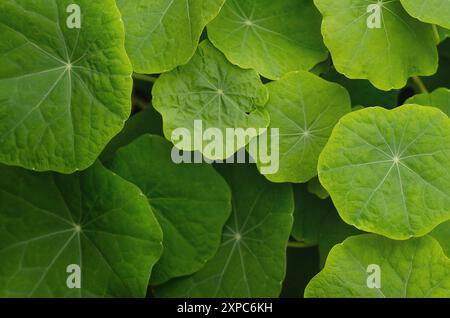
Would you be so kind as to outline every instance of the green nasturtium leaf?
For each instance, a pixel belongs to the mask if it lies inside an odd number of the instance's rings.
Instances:
[[[206,40],[200,44],[197,52],[189,63],[159,77],[153,88],[153,103],[156,110],[162,114],[164,125],[164,134],[167,139],[173,141],[179,149],[187,151],[196,150],[202,152],[209,159],[224,159],[228,158],[248,143],[248,138],[235,140],[234,134],[227,134],[227,128],[256,128],[258,133],[269,125],[270,117],[263,107],[267,102],[269,93],[254,70],[243,70],[227,61],[224,56]],[[210,140],[202,139],[203,132],[211,128],[219,130],[223,137],[222,140]],[[187,129],[190,135],[190,139],[178,138],[177,129]],[[210,144],[217,144],[222,151],[204,151]],[[197,127],[195,121],[201,121]],[[200,136],[200,142],[196,141]],[[175,136],[171,135],[175,132]]]
[[[399,0],[407,12],[412,16],[426,23],[436,24],[441,26],[445,28],[450,28],[450,0]]]
[[[348,238],[341,244],[336,245],[331,251],[323,270],[311,280],[305,291],[305,297],[314,298],[342,297],[387,298],[450,298],[450,259],[445,256],[441,247],[436,240],[429,236],[403,241],[396,241],[372,234],[366,234]],[[375,276],[379,275],[379,286],[375,285],[378,280]]]
[[[171,144],[163,138],[158,136],[144,135],[132,143],[118,150],[114,158],[108,165],[112,170],[139,187],[146,196],[163,230],[164,236],[164,251],[152,274],[151,284],[160,284],[172,278],[191,274],[202,268],[207,261],[214,256],[220,244],[223,227],[231,212],[231,195],[228,185],[218,173],[209,165],[189,164],[174,164],[171,159]]]
[[[450,257],[450,221],[448,221],[441,224],[435,228],[431,234],[440,244],[444,251],[447,256]]]
[[[155,74],[169,71],[176,67],[187,63],[196,50],[200,36],[204,28],[219,12],[225,0],[132,0],[116,0],[122,15],[126,32],[126,47],[136,73]]]
[[[145,297],[152,267],[162,254],[162,231],[145,198],[137,187],[127,182],[105,168],[98,162],[85,171],[70,175],[61,175],[54,173],[37,173],[14,167],[0,166],[0,297]],[[74,282],[69,277],[72,265],[78,265],[80,270],[80,288],[69,288],[67,281]]]
[[[308,71],[320,62],[325,60],[328,55],[320,34],[320,15],[314,5],[312,0],[285,0],[281,1],[265,0],[228,0],[217,17],[208,26],[208,35],[213,44],[223,52],[231,62],[243,68],[254,69],[263,76],[273,80],[278,79],[288,72],[300,70]]]
[[[317,163],[319,156],[329,137],[333,128],[340,118],[351,111],[350,98],[346,90],[338,84],[328,82],[317,76],[307,72],[300,71],[287,74],[281,80],[272,82],[267,85],[270,97],[265,109],[270,113],[271,121],[268,130],[269,143],[273,141],[272,129],[279,129],[278,135],[275,131],[275,135],[279,140],[279,170],[275,173],[265,174],[266,178],[273,182],[286,182],[303,183],[317,176]],[[256,154],[251,150],[252,157],[257,159],[258,168],[263,173],[262,167],[268,160],[265,155],[271,156],[270,151]]]
[[[330,194],[336,207],[344,221],[366,231],[384,235],[394,239],[404,239],[429,233],[434,227],[450,218],[450,122],[447,116],[438,109],[414,105],[406,105],[390,111],[379,107],[368,108],[349,114],[342,118],[334,130],[327,145],[320,156],[318,167],[320,181]]]
[[[224,174],[232,189],[233,199],[233,213],[225,226],[221,247],[215,256],[197,273],[188,277],[175,279],[154,289],[157,297],[277,297],[280,293],[285,274],[286,260],[286,249],[292,225],[292,215],[294,207],[293,196],[291,186],[287,184],[273,184],[266,181],[252,166],[243,164],[224,167]]]
[[[412,97],[405,102],[408,104],[416,104],[426,106],[432,106],[440,109],[446,114],[450,117],[450,89],[446,88],[439,88],[432,92],[433,93],[428,93],[416,95]]]
[[[320,184],[320,179],[319,181],[318,177],[316,177],[314,178],[308,182],[307,186],[308,192],[314,194],[321,199],[327,199],[329,196],[329,194],[327,190]]]
[[[438,65],[438,56],[432,26],[421,22],[407,14],[398,1],[358,0],[314,0],[315,4],[323,15],[322,32],[324,41],[330,52],[337,71],[352,79],[367,79],[377,88],[387,90],[402,88],[406,84],[409,77],[417,75],[429,76],[435,73]],[[379,27],[374,21],[379,15]],[[372,10],[368,10],[370,5],[376,5]]]
[[[0,32],[2,39],[0,46],[0,162],[41,171],[51,170],[66,173],[85,169],[91,165],[111,138],[121,130],[130,112],[130,100],[132,84],[131,74],[132,70],[124,48],[124,32],[119,13],[113,0],[98,1],[82,0],[76,1],[81,11],[81,28],[69,28],[65,21],[70,17],[66,10],[73,1],[69,0],[50,1],[46,0],[27,1],[3,0],[0,4]]]

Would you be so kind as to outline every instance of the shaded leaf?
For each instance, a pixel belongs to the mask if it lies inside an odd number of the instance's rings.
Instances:
[[[189,164],[174,164],[171,159],[171,144],[159,136],[143,135],[129,145],[119,149],[109,165],[112,170],[139,187],[147,197],[163,230],[164,236],[164,251],[161,258],[155,267],[151,280],[151,284],[160,284],[172,278],[194,273],[200,269],[216,252],[220,244],[222,229],[230,214],[231,208],[231,194],[225,181],[209,165]]]

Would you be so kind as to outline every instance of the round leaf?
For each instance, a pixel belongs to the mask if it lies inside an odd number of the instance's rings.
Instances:
[[[431,106],[436,107],[440,109],[450,117],[450,89],[444,88],[439,88],[431,93],[423,94],[416,95],[407,100],[406,103],[411,104],[417,104],[425,106]]]
[[[347,238],[343,243],[335,246],[331,251],[323,270],[311,280],[305,291],[305,297],[312,298],[324,298],[328,297],[339,298],[353,297],[376,298],[434,298],[441,297],[446,298],[450,297],[450,260],[444,254],[436,240],[428,236],[422,238],[405,241],[395,241],[382,237],[370,234]],[[379,274],[379,286],[373,286],[372,283],[377,281],[374,275]]]
[[[368,108],[348,114],[339,123],[334,130],[327,145],[320,156],[318,167],[320,181],[330,194],[336,207],[344,221],[366,231],[381,234],[394,239],[404,239],[427,234],[437,225],[450,218],[450,122],[447,116],[437,109],[413,105],[406,105],[389,111],[382,108]]]
[[[414,17],[424,22],[433,24],[437,24],[445,28],[450,28],[450,0],[400,0],[402,5],[409,14]]]
[[[315,4],[323,15],[322,32],[325,43],[331,53],[336,70],[352,79],[368,79],[377,88],[387,90],[394,88],[402,88],[406,84],[409,77],[416,75],[430,76],[435,73],[438,65],[438,56],[432,26],[423,23],[409,16],[402,7],[399,1],[357,0],[315,0]],[[379,13],[380,27],[369,28],[368,20],[372,19],[372,15]],[[368,10],[369,5],[379,4],[382,8],[372,11]]]
[[[228,0],[224,6],[217,18],[208,25],[208,35],[213,44],[223,52],[232,63],[244,68],[254,69],[263,76],[270,79],[278,79],[283,75],[291,71],[304,70],[309,70],[319,63],[327,58],[328,54],[320,34],[320,14],[314,6],[312,0],[299,1],[293,0],[274,1],[270,0]]]
[[[206,24],[217,15],[225,0],[136,0],[132,1],[126,0],[117,0],[117,4],[122,14],[126,31],[126,47],[135,71],[139,73],[150,74],[162,73],[171,70],[177,66],[187,63],[196,50],[200,36]]]
[[[0,165],[0,297],[145,297],[152,267],[160,256],[162,251],[162,233],[149,205],[139,189],[96,163],[86,171],[68,176],[49,173],[38,173]],[[77,265],[80,269],[80,288],[68,288],[69,274],[68,269],[70,265]]]
[[[168,140],[172,140],[172,132],[178,128],[187,129],[190,133],[191,139],[177,144],[178,148],[186,151],[197,150],[201,152],[211,141],[204,140],[195,143],[195,138],[202,137],[202,132],[195,128],[195,121],[201,121],[202,129],[206,130],[210,128],[219,129],[224,138],[220,143],[221,153],[212,153],[206,156],[210,159],[224,159],[229,157],[245,145],[248,141],[239,140],[235,142],[234,136],[226,133],[227,128],[266,128],[270,120],[268,114],[263,108],[268,98],[268,92],[255,71],[249,70],[243,70],[227,61],[224,56],[207,41],[203,41],[200,45],[197,52],[189,63],[161,76],[153,86],[154,106],[156,110],[162,114],[164,125],[164,134]]]
[[[130,99],[132,83],[131,74],[132,70],[124,48],[124,33],[119,13],[113,0],[97,1],[77,0],[81,13],[81,28],[70,28],[65,24],[70,15],[66,11],[72,0],[50,1],[45,0],[25,1],[3,0],[0,4],[0,33],[2,37],[0,48],[0,162],[40,171],[51,170],[66,173],[82,170],[92,165],[108,141],[120,131],[130,112]]]
[[[286,184],[278,185],[267,182],[252,166],[244,165],[228,166],[223,173],[231,186],[233,197],[233,213],[225,226],[220,249],[214,257],[197,273],[188,277],[175,279],[155,289],[156,296],[165,297],[277,297],[281,290],[281,286],[285,275],[286,259],[286,249],[292,224],[292,214],[294,206],[291,186]]]
[[[278,137],[279,141],[279,168],[276,173],[264,175],[272,182],[290,182],[301,183],[306,182],[317,175],[317,163],[319,156],[329,137],[333,128],[340,118],[351,110],[349,95],[344,88],[334,83],[328,82],[310,73],[301,71],[287,74],[281,80],[267,84],[270,97],[265,109],[269,112],[271,120],[268,131],[269,137],[273,138],[271,129],[279,129]],[[255,159],[259,157],[257,163],[260,170],[268,160],[259,154],[250,151]]]
[[[231,195],[227,184],[214,170],[210,165],[176,164],[171,161],[171,147],[169,142],[158,136],[145,135],[128,145],[118,150],[115,156],[109,165],[111,169],[140,188],[148,199],[163,230],[164,236],[164,251],[160,260],[155,266],[151,281],[152,284],[159,284],[172,278],[191,274],[203,267],[207,260],[213,257],[220,244],[222,229],[230,214],[231,208]]]

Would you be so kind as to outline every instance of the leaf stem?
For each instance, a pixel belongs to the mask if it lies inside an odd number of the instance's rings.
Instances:
[[[433,33],[437,44],[438,44],[442,41],[441,40],[439,33],[437,29],[437,26],[434,24],[432,24]]]
[[[153,76],[141,74],[135,73],[133,73],[133,78],[138,80],[147,81],[145,82],[155,83],[157,79],[158,78]]]
[[[424,84],[422,80],[417,76],[413,76],[412,79],[418,88],[421,93],[427,93],[429,92],[427,88]]]
[[[287,245],[288,247],[295,248],[307,248],[312,247],[318,245],[316,244],[308,243],[304,242],[294,241],[289,241]]]

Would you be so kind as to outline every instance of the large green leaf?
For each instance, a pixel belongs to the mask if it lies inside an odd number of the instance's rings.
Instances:
[[[231,194],[225,181],[209,165],[189,164],[174,164],[171,159],[171,145],[163,138],[158,136],[144,135],[129,145],[119,149],[109,166],[112,170],[128,180],[139,186],[148,199],[163,230],[164,236],[164,251],[161,258],[154,268],[151,284],[159,284],[172,278],[194,273],[202,267],[216,252],[220,244],[222,229],[231,212]]]
[[[324,80],[317,76],[307,72],[300,71],[287,74],[280,80],[267,84],[270,97],[266,108],[270,115],[269,136],[271,141],[271,129],[279,129],[279,169],[276,173],[266,174],[267,179],[274,182],[306,182],[317,175],[317,163],[319,156],[329,137],[334,126],[342,116],[351,111],[350,98],[345,89],[339,85]],[[256,154],[252,151],[253,158],[260,158],[257,161],[259,170],[263,173],[262,167],[268,160],[265,156],[264,152]]]
[[[0,297],[144,297],[152,267],[160,256],[162,251],[162,233],[149,205],[139,189],[96,163],[86,171],[68,176],[51,173],[38,173],[0,165]],[[69,289],[66,284],[69,275],[66,270],[73,263],[81,268],[81,288]]]
[[[409,77],[416,75],[433,75],[438,67],[438,56],[432,26],[423,23],[413,18],[406,13],[399,1],[357,0],[314,0],[315,4],[323,15],[322,32],[325,43],[331,53],[335,68],[341,73],[352,79],[368,79],[379,89],[387,90],[404,87]],[[369,5],[380,5],[380,28],[369,28],[367,23],[373,13],[368,10]]]
[[[199,142],[194,142],[194,136],[202,136],[202,132],[195,129],[194,121],[202,120],[203,131],[212,128],[219,129],[224,137],[224,141],[219,141],[219,145],[223,152],[204,154],[208,159],[223,159],[228,158],[247,143],[248,139],[235,141],[234,135],[226,134],[226,128],[266,128],[270,121],[269,116],[263,108],[268,98],[268,92],[255,71],[241,69],[227,61],[224,56],[207,41],[203,41],[200,45],[197,52],[189,63],[161,76],[153,86],[154,108],[162,114],[164,125],[164,133],[167,139],[177,143],[177,147],[183,150],[197,150],[201,151],[212,142],[203,139]],[[192,140],[183,140],[178,142],[172,138],[172,132],[178,128],[186,128],[190,133]]]
[[[177,66],[187,63],[194,53],[197,47],[200,36],[206,24],[217,15],[225,0],[123,0],[116,0],[124,21],[126,32],[126,47],[135,71],[139,73],[151,74],[162,73],[171,70]]]
[[[278,297],[285,274],[286,260],[286,248],[292,224],[292,214],[294,206],[291,186],[286,184],[278,185],[267,182],[252,166],[240,165],[226,167],[224,174],[232,189],[233,199],[233,213],[225,227],[221,246],[215,257],[206,264],[200,271],[193,275],[185,278],[176,279],[155,289],[156,295],[160,297]]]
[[[414,17],[424,22],[433,24],[437,24],[445,28],[450,28],[450,0],[400,0],[402,5],[409,14]]]
[[[241,67],[254,69],[263,76],[270,79],[278,79],[289,71],[308,70],[327,58],[328,54],[320,35],[320,14],[314,6],[312,0],[285,0],[281,1],[265,0],[228,0],[221,11],[217,18],[208,25],[208,35],[213,44],[223,52],[231,62]]]
[[[71,29],[66,26],[66,20],[69,16],[65,9],[74,2],[70,0],[38,0],[34,1],[4,0],[0,4],[0,33],[2,38],[0,49],[0,162],[40,171],[49,170],[67,173],[85,169],[92,164],[110,139],[120,131],[130,112],[130,99],[132,83],[131,74],[132,70],[124,48],[124,33],[119,13],[113,0],[98,1],[82,0],[76,1],[81,9],[81,29]]]
[[[446,257],[437,241],[431,237],[427,236],[406,241],[396,241],[371,234],[367,234],[349,238],[332,249],[326,263],[324,270],[311,280],[305,291],[305,297],[348,297],[393,298],[416,298],[441,297],[446,298],[450,297],[450,260]],[[372,281],[370,275],[374,273],[371,265],[378,265],[380,272],[380,289],[368,283]]]
[[[416,95],[407,100],[406,103],[411,104],[416,104],[426,106],[431,106],[436,107],[440,109],[450,117],[450,89],[446,88],[439,88],[432,92],[433,93],[428,93]]]
[[[450,256],[450,221],[448,221],[441,224],[435,228],[431,234],[434,238],[438,240],[444,251],[449,258]]]
[[[384,235],[394,239],[405,239],[415,236],[422,236],[431,231],[434,227],[450,218],[450,121],[446,115],[438,109],[413,105],[406,105],[389,111],[378,107],[365,109],[351,113],[344,117],[335,128],[329,142],[320,156],[318,168],[320,181],[328,191],[343,220],[363,230]]]

